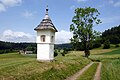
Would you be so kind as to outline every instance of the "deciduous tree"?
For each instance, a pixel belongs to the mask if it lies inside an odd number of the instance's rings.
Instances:
[[[89,7],[85,7],[87,8],[79,8],[75,9],[75,15],[72,20],[73,23],[70,25],[70,31],[74,32],[73,33],[73,38],[71,38],[71,41],[74,45],[78,43],[79,42],[81,42],[83,44],[85,55],[85,57],[88,57],[90,54],[89,49],[91,44],[91,40],[92,42],[95,38],[95,36],[97,32],[93,30],[93,26],[96,24],[102,23],[101,22],[101,20],[97,18],[100,14],[97,9]]]

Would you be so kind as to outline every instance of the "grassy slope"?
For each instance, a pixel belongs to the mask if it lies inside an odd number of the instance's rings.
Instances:
[[[59,56],[54,59],[57,60],[49,63],[50,62],[37,62],[35,56],[28,56],[22,55],[15,53],[11,53],[7,54],[1,54],[0,57],[0,79],[13,80],[13,79],[18,80],[46,80],[50,79],[48,80],[59,80],[64,79],[69,76],[73,74],[77,71],[84,67],[86,65],[91,61],[87,59],[79,55],[79,57],[77,54],[77,56],[73,54],[71,55],[72,54],[67,54],[65,57]]]
[[[35,56],[36,55],[30,56],[22,55],[15,53],[5,54],[1,54],[0,57],[0,79],[13,80],[13,79],[20,80],[35,80],[33,79],[40,80],[59,80],[64,79],[69,76],[75,73],[82,68],[91,61],[81,56],[82,54],[83,56],[83,52],[72,51],[64,57],[60,56],[56,57],[55,59],[56,61],[50,63],[48,62],[37,62]],[[116,50],[115,49],[109,50],[111,49],[107,49],[105,50],[91,50],[91,54],[90,58],[102,61],[103,64],[102,69],[102,80],[119,80],[120,70],[119,72],[120,56],[120,49]],[[89,74],[90,75],[93,73]],[[115,51],[112,51],[113,50]],[[109,52],[110,51],[112,52]],[[91,72],[91,69],[90,70]],[[93,72],[94,74],[94,71]],[[118,74],[115,74],[116,73]]]
[[[98,64],[99,63],[94,63],[93,65],[88,68],[89,69],[85,71],[77,80],[92,80],[95,74]]]

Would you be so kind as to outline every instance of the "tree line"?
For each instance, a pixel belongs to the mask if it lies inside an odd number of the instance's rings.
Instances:
[[[0,54],[5,53],[14,52],[18,52],[20,50],[25,50],[23,51],[28,50],[33,51],[35,54],[36,50],[36,43],[18,43],[8,42],[0,41]]]
[[[110,40],[108,41],[112,44],[119,44],[120,42],[120,25],[118,26],[112,27],[111,29],[105,30],[102,34],[102,38],[103,42],[107,40]]]

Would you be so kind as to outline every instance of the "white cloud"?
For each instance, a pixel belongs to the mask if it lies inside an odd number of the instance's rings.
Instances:
[[[2,4],[3,4],[8,7],[10,6],[11,7],[19,5],[22,3],[22,0],[0,0]]]
[[[9,30],[5,30],[2,35],[1,34],[0,40],[12,42],[35,42],[35,36],[28,33],[16,31]]]
[[[56,33],[55,38],[56,36],[56,41],[55,42],[56,44],[69,43],[71,38],[72,38],[72,33],[64,30],[60,30],[62,31]]]
[[[33,34],[18,31],[6,30],[0,35],[0,37],[1,35],[0,40],[4,41],[13,42],[35,42],[36,36],[37,35],[31,35]],[[64,30],[60,30],[62,31],[56,33],[55,38],[55,43],[58,44],[69,43],[71,38],[72,38],[72,33]]]
[[[6,11],[5,6],[4,5],[0,3],[0,12],[2,12]]]
[[[23,16],[27,18],[32,17],[33,17],[36,12],[34,12],[24,11],[22,14]]]
[[[20,5],[22,2],[22,0],[0,0],[0,12],[2,12],[7,11],[5,10],[9,7],[12,7]]]

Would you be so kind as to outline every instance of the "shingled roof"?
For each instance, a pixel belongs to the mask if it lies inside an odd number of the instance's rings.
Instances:
[[[56,33],[57,31],[57,30],[51,20],[48,14],[48,6],[46,9],[46,13],[44,18],[40,23],[34,30],[37,30],[35,31],[39,30],[43,30],[47,29],[54,30]]]

